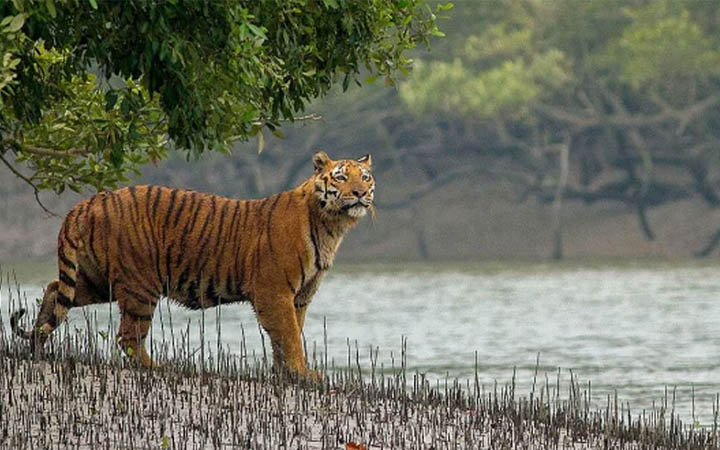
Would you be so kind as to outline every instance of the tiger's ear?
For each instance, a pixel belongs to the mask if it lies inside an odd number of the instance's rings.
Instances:
[[[370,154],[366,154],[366,155],[362,157],[357,160],[359,163],[363,164],[369,168],[371,167],[372,163],[372,159]]]
[[[314,169],[316,173],[322,172],[324,169],[331,161],[327,154],[323,151],[319,151],[313,156],[312,160],[314,165]]]

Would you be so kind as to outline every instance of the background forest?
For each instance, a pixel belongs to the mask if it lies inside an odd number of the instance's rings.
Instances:
[[[197,189],[237,197],[257,197],[293,187],[311,174],[310,156],[319,148],[336,157],[358,157],[371,152],[377,181],[378,218],[374,224],[368,220],[349,236],[339,256],[342,260],[546,258],[577,257],[685,257],[716,255],[720,232],[720,7],[716,2],[661,0],[559,0],[491,1],[459,0],[439,25],[446,37],[432,40],[431,51],[416,49],[414,71],[394,84],[376,76],[361,77],[362,86],[350,85],[346,93],[337,87],[306,109],[322,118],[282,124],[282,138],[270,135],[236,146],[231,153],[207,152],[197,157],[170,150],[168,159],[146,165],[133,183],[151,183]],[[0,259],[52,254],[60,218],[49,217],[34,201],[32,189],[5,168],[0,170]],[[83,195],[66,192],[59,196],[47,191],[40,194],[44,204],[61,216]]]

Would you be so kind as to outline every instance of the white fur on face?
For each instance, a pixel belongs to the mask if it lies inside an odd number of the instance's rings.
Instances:
[[[363,206],[361,205],[357,205],[347,210],[347,214],[352,217],[357,218],[359,218],[365,216],[367,212],[367,209]]]

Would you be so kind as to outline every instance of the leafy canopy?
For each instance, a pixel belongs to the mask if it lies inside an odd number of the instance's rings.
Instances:
[[[134,0],[112,1],[88,0],[0,1],[0,158],[10,169],[38,189],[77,190],[89,185],[98,190],[116,185],[143,164],[166,157],[168,146],[188,151],[188,156],[196,156],[207,150],[228,151],[233,142],[257,135],[261,141],[264,128],[279,135],[280,121],[297,119],[311,100],[324,95],[336,82],[347,88],[363,70],[392,84],[395,73],[406,72],[412,62],[405,52],[439,34],[434,13],[422,0],[244,0]],[[30,170],[30,176],[12,165],[13,161]]]
[[[667,202],[699,196],[714,208],[720,207],[720,151],[720,92],[720,3],[689,0],[503,0],[473,4],[485,15],[484,26],[474,28],[454,41],[460,52],[452,59],[434,53],[400,89],[401,97],[410,111],[421,116],[434,115],[467,136],[476,151],[499,155],[515,163],[513,178],[524,185],[525,191],[547,201],[566,197],[591,202],[606,200],[620,202],[637,210],[641,226],[649,239],[653,237],[645,210]]]

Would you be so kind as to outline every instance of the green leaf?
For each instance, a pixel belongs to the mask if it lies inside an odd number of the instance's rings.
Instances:
[[[373,74],[365,78],[364,82],[368,84],[374,84],[378,77],[378,75],[377,74]]]
[[[98,9],[98,6],[96,0],[89,0],[89,2],[92,8],[96,10]]]
[[[12,0],[12,2],[16,9],[20,11],[24,11],[24,1],[22,0]]]
[[[337,0],[323,0],[323,2],[326,8],[332,9],[336,9],[340,7],[339,6],[337,2]]]
[[[22,13],[15,16],[10,23],[6,28],[5,31],[9,33],[13,33],[20,30],[24,24],[27,14]]]
[[[46,0],[46,7],[52,18],[56,18],[57,14],[56,9],[54,4],[54,0]]]

